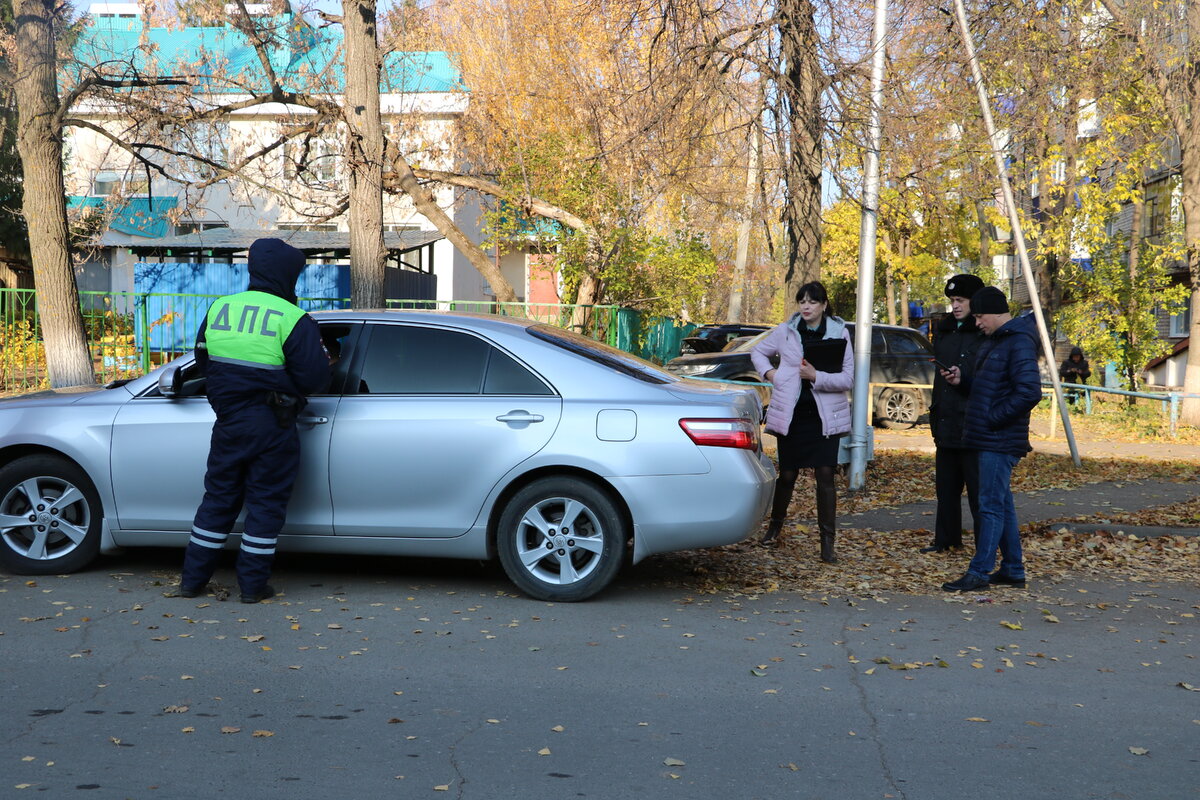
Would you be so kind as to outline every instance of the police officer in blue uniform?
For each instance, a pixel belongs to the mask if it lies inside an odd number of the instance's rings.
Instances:
[[[295,417],[306,401],[305,396],[324,389],[330,381],[329,361],[316,322],[296,305],[295,286],[306,260],[303,252],[276,238],[257,239],[248,250],[249,290],[220,298],[212,304],[197,335],[196,360],[207,378],[207,398],[216,415],[204,483],[205,493],[195,516],[183,567],[179,595],[196,598],[207,589],[221,551],[244,504],[247,513],[236,568],[242,603],[256,603],[276,594],[268,583],[276,545],[300,463],[300,446]]]

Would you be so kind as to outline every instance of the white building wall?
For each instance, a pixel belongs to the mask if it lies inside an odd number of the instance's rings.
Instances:
[[[151,183],[151,195],[179,198],[173,221],[177,223],[220,222],[234,228],[269,231],[281,226],[319,223],[302,212],[321,208],[324,196],[285,176],[282,148],[246,170],[246,180],[232,179],[201,188],[199,175],[192,184],[183,184],[160,179]],[[386,95],[381,99],[386,120],[404,135],[400,145],[425,167],[449,170],[453,165],[448,156],[457,115],[465,108],[465,100],[458,95],[426,93],[418,95]],[[68,128],[64,178],[69,196],[90,196],[99,173],[115,173],[137,179],[145,175],[143,170],[131,169],[132,157],[100,134],[87,128]],[[234,115],[228,123],[226,143],[231,160],[273,141],[283,125],[303,123],[311,111],[269,103]],[[438,300],[489,300],[482,277],[447,240],[434,245],[434,271],[438,278]],[[481,241],[479,200],[460,201],[451,187],[440,187],[435,193],[436,201],[473,241]],[[146,241],[142,238],[109,231],[105,241],[117,246],[112,253],[112,291],[133,291],[132,267],[136,259],[118,244]],[[433,231],[436,227],[416,210],[407,196],[384,195],[384,224]],[[106,109],[94,106],[75,109],[77,116],[102,125],[116,134],[128,127]],[[347,214],[327,221],[343,231],[348,230]],[[519,292],[524,280],[523,273],[509,277]],[[174,174],[186,174],[184,165],[173,165]]]

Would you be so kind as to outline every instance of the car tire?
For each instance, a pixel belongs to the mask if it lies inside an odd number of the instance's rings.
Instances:
[[[90,563],[99,552],[103,511],[97,491],[85,472],[69,461],[52,455],[33,455],[18,459],[0,469],[0,565],[16,574],[41,575],[75,572]]]
[[[919,390],[915,389],[887,388],[881,392],[877,406],[878,415],[881,423],[885,428],[897,430],[911,429],[917,425],[921,416],[924,412],[924,402]]]
[[[620,568],[629,530],[624,517],[610,496],[591,482],[571,477],[541,478],[520,490],[507,502],[500,517],[497,532],[497,547],[501,563],[510,580],[524,593],[538,600],[569,602],[584,600],[603,590],[615,577]]]

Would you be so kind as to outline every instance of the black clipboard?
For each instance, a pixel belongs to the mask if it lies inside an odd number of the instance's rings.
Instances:
[[[843,337],[834,339],[822,339],[805,343],[803,347],[803,358],[817,370],[828,373],[841,373],[847,342]]]

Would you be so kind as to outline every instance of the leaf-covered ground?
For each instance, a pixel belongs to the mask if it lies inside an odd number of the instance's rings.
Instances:
[[[918,594],[942,594],[941,583],[961,577],[970,559],[971,547],[947,554],[921,554],[919,549],[929,543],[930,532],[913,530],[873,533],[843,529],[838,536],[839,563],[830,566],[818,560],[818,536],[809,526],[793,526],[780,546],[766,547],[748,543],[710,550],[692,551],[662,558],[698,591],[756,593],[793,590],[810,596],[872,597],[887,593]],[[1103,533],[1081,534],[1060,531],[1049,525],[1023,526],[1023,543],[1029,586],[1027,590],[1004,588],[971,596],[1000,600],[1027,600],[1031,594],[1048,601],[1059,596],[1054,584],[1067,579],[1113,579],[1131,581],[1176,581],[1195,585],[1200,575],[1200,536],[1181,536],[1140,539],[1130,536]]]
[[[1170,480],[1182,482],[1196,480],[1197,464],[1109,459],[1084,459],[1082,466],[1076,467],[1069,457],[1042,453],[1033,453],[1021,460],[1013,472],[1012,487],[1015,492],[1025,492],[1064,489],[1108,481]],[[897,450],[877,451],[875,460],[868,465],[865,490],[854,493],[846,492],[846,477],[839,476],[838,515],[842,515],[934,499],[934,456],[928,453]],[[789,515],[805,519],[815,516],[814,489],[810,471],[803,470],[797,483]]]
[[[661,556],[657,567],[698,591],[751,593],[794,591],[811,596],[872,597],[887,593],[942,594],[941,584],[963,575],[972,553],[972,546],[947,554],[923,554],[918,551],[932,538],[928,529],[869,531],[840,528],[837,541],[839,563],[831,565],[819,561],[811,477],[798,481],[782,543],[771,548],[752,543]],[[1074,533],[1052,522],[1022,525],[1022,538],[1030,584],[1027,590],[1003,588],[970,596],[995,601],[1057,598],[1056,584],[1062,580],[1099,579],[1200,583],[1200,536],[1169,536],[1143,539],[1118,533]],[[1033,453],[1014,470],[1014,491],[1066,489],[1104,481],[1172,480],[1195,481],[1197,465],[1141,461],[1088,460],[1078,468],[1066,457]],[[852,495],[845,491],[845,477],[839,477],[839,515],[933,499],[933,456],[903,451],[881,451],[869,468],[866,491]],[[1131,520],[1125,524],[1200,525],[1200,498],[1173,506],[1105,516],[1113,521]]]

